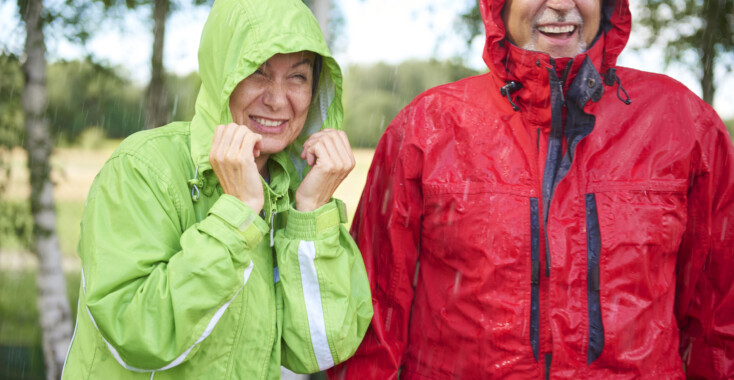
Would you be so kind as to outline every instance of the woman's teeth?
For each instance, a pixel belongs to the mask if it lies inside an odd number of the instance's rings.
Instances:
[[[253,120],[262,125],[268,127],[275,127],[280,125],[285,121],[280,121],[264,119],[256,117],[252,117]]]

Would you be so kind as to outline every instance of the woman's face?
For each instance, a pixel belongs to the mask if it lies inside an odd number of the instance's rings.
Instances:
[[[296,52],[298,53],[278,54],[274,55],[259,67],[257,71],[240,82],[229,97],[229,108],[235,123],[246,126],[253,132],[263,136],[261,154],[266,156],[280,152],[296,139],[305,123],[312,96],[314,53],[308,52]]]

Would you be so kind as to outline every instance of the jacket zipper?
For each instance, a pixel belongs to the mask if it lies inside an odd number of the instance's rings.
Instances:
[[[547,229],[551,204],[556,186],[560,180],[559,169],[562,163],[564,135],[563,130],[564,119],[563,112],[566,105],[564,90],[564,84],[574,60],[568,62],[560,79],[556,73],[556,61],[551,59],[552,68],[548,68],[550,93],[551,121],[550,133],[548,137],[548,146],[545,165],[541,182],[541,195],[543,202],[542,216],[543,214],[542,232],[545,251],[545,283],[539,284],[539,289],[545,292],[542,301],[538,299],[539,315],[545,323],[541,339],[544,343],[542,349],[546,380],[550,377],[550,369],[552,358],[552,333],[550,329],[550,294],[549,290],[551,261],[550,248]],[[538,134],[538,148],[539,142],[540,133]]]

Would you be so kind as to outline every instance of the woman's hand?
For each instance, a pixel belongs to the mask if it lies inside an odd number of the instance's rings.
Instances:
[[[249,130],[247,126],[231,123],[227,125],[219,125],[215,130],[212,147],[209,156],[210,163],[225,193],[236,197],[245,203],[256,213],[260,212],[264,203],[263,189],[257,165],[255,160],[260,154],[262,136]]]
[[[336,189],[347,176],[355,166],[355,160],[345,132],[331,129],[325,129],[312,135],[304,144],[301,158],[306,160],[311,169],[304,179],[296,192],[295,198],[297,211],[305,212],[312,211],[329,202]]]

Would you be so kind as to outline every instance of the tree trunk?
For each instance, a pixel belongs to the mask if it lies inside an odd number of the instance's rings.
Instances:
[[[713,101],[715,92],[714,79],[714,63],[716,59],[715,38],[716,29],[714,26],[706,25],[703,28],[701,41],[700,54],[702,61],[702,70],[700,79],[702,90],[702,98],[708,104],[713,105]],[[701,20],[705,23],[712,22],[716,19],[718,10],[724,8],[718,6],[719,0],[704,0],[703,11],[704,15]]]
[[[152,55],[152,65],[151,78],[148,89],[147,96],[146,127],[149,129],[164,125],[169,122],[168,101],[168,93],[165,84],[163,60],[163,56],[165,33],[165,26],[170,4],[169,0],[155,0],[153,12],[154,24],[154,41]]]
[[[329,35],[329,16],[331,8],[331,0],[312,0],[312,10],[322,30],[325,39],[328,43],[330,42]]]
[[[52,142],[46,112],[46,70],[45,47],[41,16],[43,8],[43,0],[29,0],[22,16],[26,25],[26,61],[23,66],[25,77],[25,87],[22,98],[26,129],[25,146],[28,153],[28,165],[30,174],[31,196],[31,207],[34,225],[32,246],[38,257],[39,266],[36,281],[38,292],[37,303],[41,328],[47,379],[59,379],[72,334],[71,314],[66,292],[66,286],[61,264],[61,254],[55,229],[55,213],[49,160],[52,147]]]

